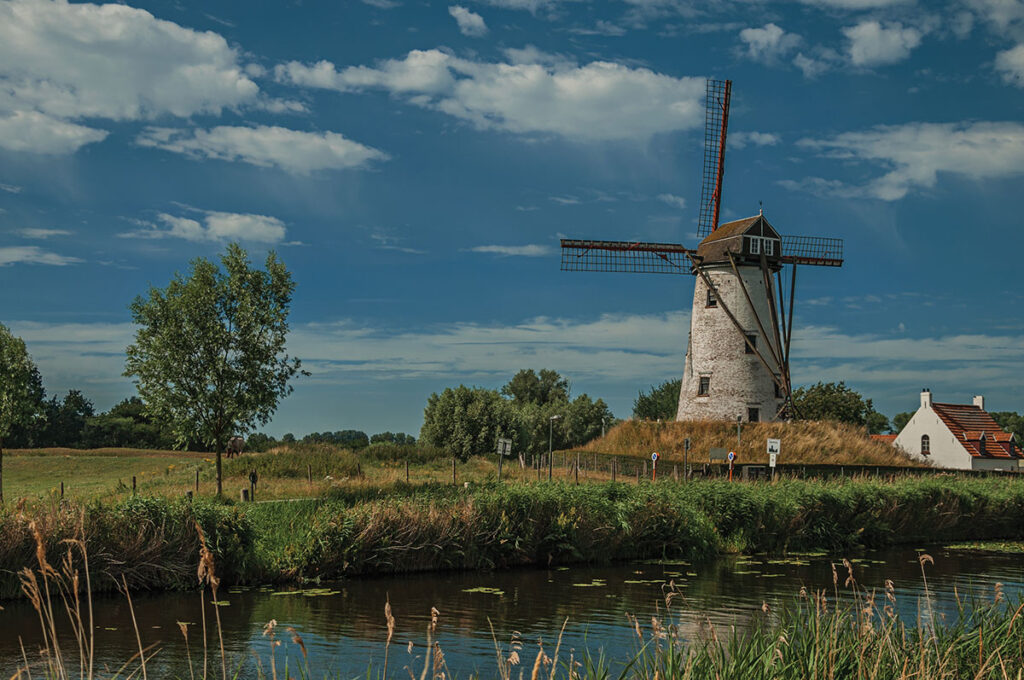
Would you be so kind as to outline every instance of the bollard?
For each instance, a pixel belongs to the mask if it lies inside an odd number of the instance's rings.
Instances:
[[[186,498],[190,503],[193,499],[193,493],[191,490],[187,490],[189,491],[186,491]]]
[[[62,500],[64,497],[64,483],[65,482],[61,481],[60,490],[60,496]]]
[[[240,490],[240,500],[243,502],[248,502],[249,500],[249,490],[244,488]]]
[[[452,461],[452,481],[453,485],[457,485],[456,470],[456,459],[454,455]]]
[[[502,477],[503,455],[499,454],[498,459],[498,466],[497,477],[499,482],[501,481]],[[408,481],[408,462],[407,464],[407,483]]]
[[[406,459],[405,464],[405,472],[406,484],[409,484],[410,480],[409,462]],[[500,478],[500,465],[499,467],[499,480]]]
[[[132,493],[135,494],[136,492],[136,476],[132,476]]]
[[[196,495],[198,495],[199,489],[199,469],[196,469],[195,480],[195,491]],[[134,487],[134,477],[133,479],[133,489]]]
[[[309,486],[313,486],[312,485],[311,464],[307,464],[307,479]]]

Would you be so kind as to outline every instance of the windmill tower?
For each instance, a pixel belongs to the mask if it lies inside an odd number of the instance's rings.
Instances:
[[[791,397],[790,356],[796,265],[839,267],[843,262],[842,239],[801,236],[781,236],[762,214],[719,225],[731,85],[731,81],[707,81],[704,163],[698,234],[702,239],[695,251],[680,244],[562,239],[562,271],[587,271],[686,274],[696,275],[690,329],[676,420],[773,420],[796,416]],[[784,285],[783,268],[791,266],[788,295]]]

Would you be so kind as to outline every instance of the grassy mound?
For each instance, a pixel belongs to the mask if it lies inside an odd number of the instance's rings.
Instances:
[[[687,422],[660,422],[629,420],[611,429],[606,435],[587,444],[580,450],[607,454],[648,456],[653,451],[658,451],[666,461],[682,461],[685,437],[691,439],[690,460],[697,463],[707,460],[710,447],[722,447],[736,452],[740,463],[767,463],[766,438],[780,438],[782,449],[778,463],[857,465],[922,466],[891,445],[871,440],[865,428],[829,421],[806,421],[766,423],[743,423],[740,443],[737,447],[736,424],[722,421]]]

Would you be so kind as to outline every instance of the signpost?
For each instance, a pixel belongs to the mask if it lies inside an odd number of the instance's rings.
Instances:
[[[651,456],[652,464],[652,482],[656,480],[656,468],[657,462],[661,456],[656,452],[652,452]]]
[[[501,481],[503,460],[506,456],[511,456],[512,444],[512,439],[500,438],[497,441],[498,467],[498,480]]]
[[[781,441],[778,439],[773,439],[769,438],[767,441],[767,451],[769,458],[769,467],[770,465],[772,479],[774,479],[777,459],[781,449]]]
[[[733,480],[733,472],[734,462],[736,458],[736,454],[733,450],[728,453],[729,468],[728,477],[730,482],[734,481]]]

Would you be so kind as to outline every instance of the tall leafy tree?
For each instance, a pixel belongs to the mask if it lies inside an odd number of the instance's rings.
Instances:
[[[681,385],[681,379],[666,381],[656,387],[652,386],[649,393],[640,392],[634,402],[633,411],[634,418],[646,420],[674,420],[678,411]]]
[[[793,400],[801,417],[811,420],[832,420],[864,426],[873,434],[881,433],[889,428],[888,418],[874,410],[872,399],[867,399],[841,381],[837,383],[828,383],[820,382],[809,387],[801,387],[794,391]]]
[[[532,369],[522,369],[500,390],[502,394],[512,399],[514,405],[519,406],[526,404],[537,404],[542,405],[558,401],[567,401],[569,397],[569,382],[556,371],[548,369],[541,369],[538,374]]]
[[[274,252],[268,253],[264,270],[253,268],[245,251],[237,244],[230,244],[220,259],[222,268],[202,257],[192,261],[187,277],[178,273],[165,289],[151,287],[147,296],[138,296],[130,306],[133,321],[139,326],[134,343],[127,348],[125,376],[134,377],[148,413],[169,428],[180,446],[194,440],[216,451],[217,493],[222,495],[222,454],[229,439],[236,433],[248,431],[270,419],[280,400],[292,392],[291,380],[300,370],[300,360],[286,355],[287,322],[294,285],[290,274]]]
[[[0,324],[0,502],[3,502],[2,468],[4,439],[15,425],[22,425],[31,420],[43,398],[43,391],[39,374],[28,352],[23,340],[13,335],[4,325]]]
[[[497,391],[460,385],[456,388],[447,388],[439,394],[430,394],[424,413],[424,421],[419,438],[422,443],[444,449],[453,455],[465,459],[474,454],[482,454],[494,451],[498,437],[510,437],[517,432],[517,416],[510,402],[502,397]]]
[[[893,417],[892,422],[892,431],[898,434],[898,433],[902,431],[912,418],[914,416],[914,412],[900,412]]]

